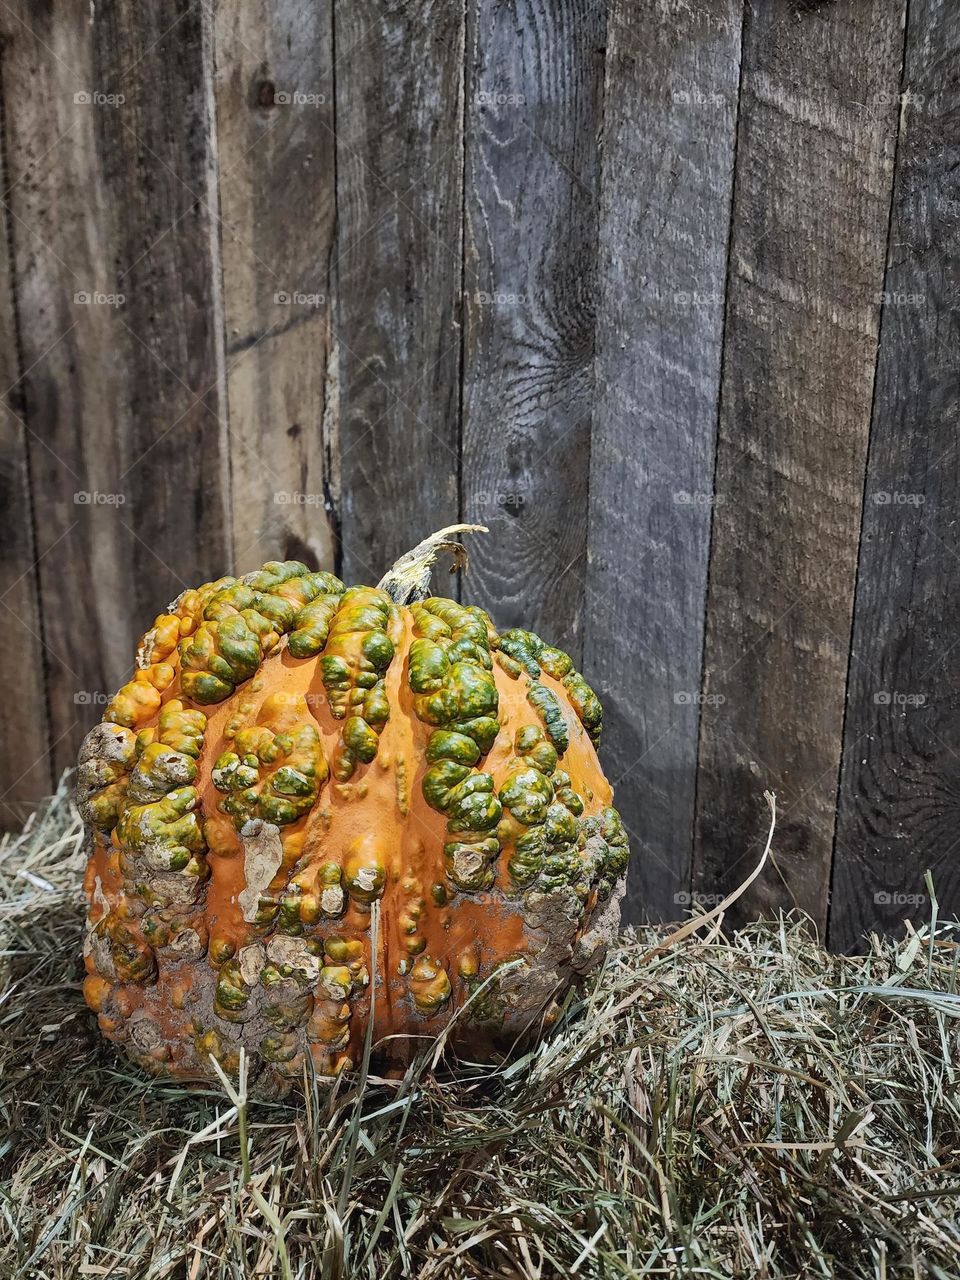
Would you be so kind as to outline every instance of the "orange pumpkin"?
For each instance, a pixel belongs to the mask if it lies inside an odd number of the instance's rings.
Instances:
[[[224,578],[181,595],[142,637],[134,677],[116,695],[80,750],[77,795],[91,833],[85,995],[104,1032],[150,1071],[187,1077],[213,1075],[210,1057],[235,1072],[243,1045],[264,1089],[282,1090],[303,1075],[308,1053],[318,1074],[333,1075],[358,1059],[369,1020],[382,1057],[400,1061],[453,1020],[451,1039],[477,1056],[549,1021],[570,981],[597,963],[618,923],[628,842],[595,753],[601,706],[567,655],[520,629],[498,635],[484,610],[427,595],[430,569],[440,547],[462,554],[453,525],[405,556],[376,588],[354,587],[297,562],[271,563],[244,578]]]

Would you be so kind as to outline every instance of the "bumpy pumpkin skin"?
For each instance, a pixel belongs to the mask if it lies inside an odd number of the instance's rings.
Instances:
[[[455,1017],[454,1040],[474,1057],[549,1021],[570,981],[597,963],[618,923],[628,844],[595,752],[600,705],[566,656],[523,630],[498,635],[484,611],[435,597],[402,606],[381,588],[352,588],[296,562],[273,563],[241,579],[225,578],[179,596],[141,640],[134,678],[119,691],[81,747],[77,803],[91,828],[92,850],[85,882],[89,903],[84,994],[104,1033],[157,1075],[214,1076],[211,1056],[233,1073],[244,1045],[261,1088],[280,1093],[302,1077],[308,1052],[319,1074],[332,1076],[360,1057],[373,997],[375,1037],[385,1058],[402,1061]]]

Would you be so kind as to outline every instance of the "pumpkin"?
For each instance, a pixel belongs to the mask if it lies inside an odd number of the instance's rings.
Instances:
[[[400,1062],[439,1031],[479,1058],[550,1022],[574,979],[598,963],[618,922],[629,844],[595,751],[603,712],[597,698],[565,654],[524,629],[498,633],[483,609],[428,595],[431,565],[442,547],[464,559],[453,533],[478,526],[451,526],[403,557],[376,587],[352,586],[296,561],[272,562],[241,578],[226,577],[185,592],[158,616],[139,644],[134,675],[112,699],[78,755],[77,800],[90,833],[84,994],[104,1034],[154,1074],[196,1078],[237,1071],[242,1046],[264,1090],[283,1091],[309,1068],[330,1077],[359,1060],[368,1031],[386,1062]]]

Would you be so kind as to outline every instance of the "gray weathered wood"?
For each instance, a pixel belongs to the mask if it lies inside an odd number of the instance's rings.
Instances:
[[[54,780],[50,763],[43,647],[39,610],[38,581],[30,492],[26,428],[23,420],[14,289],[9,252],[9,214],[0,202],[0,508],[3,512],[4,533],[0,543],[0,669],[4,674],[4,729],[0,737],[0,828],[18,829],[35,802],[51,789]],[[0,184],[7,190],[5,155],[0,147]],[[0,51],[0,94],[4,53]]]
[[[920,0],[910,6],[895,193],[863,523],[830,922],[830,944],[841,949],[860,948],[868,928],[894,929],[905,916],[920,921],[930,916],[923,875],[931,869],[942,915],[960,915],[960,863],[957,856],[960,773],[960,473],[957,439],[960,255],[955,173],[960,155],[960,11],[938,0]]]
[[[462,245],[462,137],[463,9],[435,0],[337,0],[335,7],[336,89],[336,173],[338,214],[336,339],[339,374],[343,572],[349,581],[376,581],[393,561],[433,530],[454,521],[457,515],[460,284]]]
[[[194,0],[159,9],[124,0],[65,0],[64,4],[7,6],[0,21],[8,42],[4,68],[10,217],[21,326],[25,420],[28,428],[55,765],[72,764],[80,736],[103,708],[97,705],[129,672],[136,636],[174,593],[229,568],[229,518],[222,404],[222,325],[211,126],[212,98],[209,18]],[[114,295],[114,303],[78,300],[81,294]]]
[[[749,7],[745,29],[713,535],[710,566],[697,810],[696,890],[710,899],[737,884],[751,868],[765,833],[764,786],[779,792],[781,812],[773,865],[738,906],[737,918],[795,904],[825,923],[859,524],[891,189],[904,6],[881,0],[844,0],[816,6],[773,0]]]
[[[603,73],[604,5],[597,0],[516,0],[469,0],[466,95],[466,218],[462,491],[463,518],[488,524],[492,533],[475,544],[465,596],[486,606],[501,626],[525,625],[581,658],[592,388],[598,189],[598,149]]]
[[[219,173],[235,562],[242,570],[272,558],[301,558],[332,569],[336,553],[338,469],[331,318],[331,266],[335,228],[335,160],[332,4],[301,0],[221,0],[216,15],[216,69]]]
[[[636,849],[627,918],[680,915],[691,887],[709,904],[748,872],[765,833],[764,786],[781,798],[775,865],[733,914],[739,919],[797,903],[825,926],[835,824],[830,942],[854,948],[867,928],[927,914],[922,874],[932,868],[944,911],[960,911],[954,851],[958,787],[960,483],[955,443],[958,253],[951,180],[958,149],[960,18],[941,0],[903,0],[705,0],[701,5],[619,0],[403,0],[178,0],[156,7],[125,0],[12,0],[1,6],[0,482],[8,528],[0,559],[0,659],[9,687],[0,761],[0,819],[13,824],[74,757],[77,740],[130,669],[136,635],[182,586],[274,557],[301,557],[368,582],[428,531],[461,517],[491,525],[490,537],[473,539],[465,597],[486,604],[501,625],[528,625],[572,652],[606,704],[603,756]]]
[[[725,0],[678,10],[652,1],[616,0],[608,20],[596,350],[596,401],[592,437],[584,666],[605,707],[603,760],[617,788],[617,803],[631,834],[633,851],[625,913],[632,920],[682,915],[689,895],[706,581],[723,322],[723,304],[736,125],[742,7],[740,0]]]

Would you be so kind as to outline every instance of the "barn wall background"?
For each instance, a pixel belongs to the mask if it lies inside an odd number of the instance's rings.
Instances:
[[[737,908],[740,918],[781,906],[802,906],[838,948],[929,909],[923,875],[931,870],[943,913],[960,910],[960,632],[960,477],[958,473],[960,12],[946,0],[468,0],[171,0],[5,0],[0,9],[0,370],[4,535],[0,560],[3,820],[13,826],[72,762],[80,739],[129,670],[137,635],[183,586],[291,556],[369,583],[430,529],[461,519],[486,523],[461,590],[505,625],[526,624],[568,649],[601,694],[607,714],[602,754],[632,836],[631,918],[675,917],[728,891],[755,861],[765,831],[763,788],[781,798],[775,863]]]

